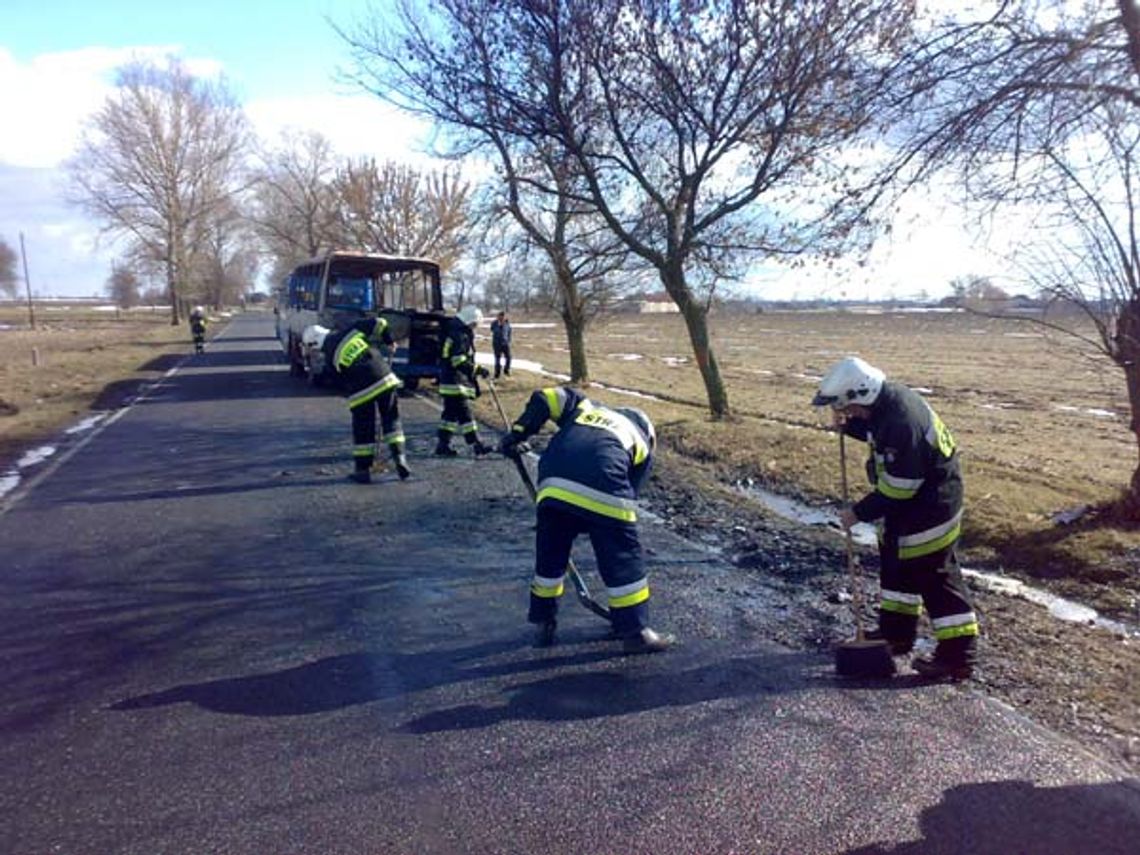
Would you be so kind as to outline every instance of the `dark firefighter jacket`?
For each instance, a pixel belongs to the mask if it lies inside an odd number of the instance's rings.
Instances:
[[[190,324],[191,330],[194,335],[204,335],[207,327],[207,321],[206,317],[200,314],[194,313],[190,317]]]
[[[512,427],[512,435],[521,441],[538,431],[549,418],[559,428],[540,457],[538,470],[537,503],[556,502],[580,514],[627,523],[635,523],[637,495],[652,465],[652,453],[646,438],[631,420],[611,409],[591,401],[574,388],[556,387],[534,391],[524,412]]]
[[[401,385],[378,346],[392,347],[394,342],[384,318],[365,318],[344,329],[329,333],[322,344],[322,349],[328,362],[342,380],[342,384],[350,394],[349,404],[362,403]]]
[[[440,396],[459,396],[474,399],[477,395],[476,367],[474,341],[474,332],[466,325],[456,318],[449,318],[445,323],[444,338],[441,348],[439,390]]]
[[[846,434],[869,443],[868,476],[875,489],[852,507],[859,520],[867,522],[883,519],[888,533],[898,536],[899,558],[906,559],[927,555],[952,544],[960,534],[963,488],[955,442],[951,433],[924,399],[906,386],[888,381],[884,385],[867,419],[848,419],[845,429]]]

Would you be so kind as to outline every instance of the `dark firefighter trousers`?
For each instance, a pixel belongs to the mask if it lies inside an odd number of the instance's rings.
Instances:
[[[449,444],[452,436],[458,433],[463,435],[465,442],[469,445],[474,444],[478,439],[477,429],[478,425],[473,417],[468,398],[461,394],[441,395],[443,405],[440,425],[437,433],[440,443],[445,445]]]
[[[538,624],[554,621],[563,585],[554,582],[563,579],[570,561],[572,545],[578,535],[588,534],[594,552],[599,573],[609,591],[645,584],[643,554],[636,525],[568,510],[557,502],[545,501],[537,506],[535,577],[549,581],[542,596],[536,593],[538,586],[532,586],[528,621]],[[611,594],[609,605],[613,632],[620,637],[634,636],[648,625],[648,590],[646,586],[645,599],[630,605],[616,604]]]
[[[377,442],[377,413],[382,427],[382,441],[388,445],[393,460],[400,460],[405,454],[405,439],[399,415],[398,400],[399,383],[394,374],[380,375],[375,366],[367,365],[351,371],[343,381],[352,420],[353,444],[353,457],[356,471],[366,471],[371,468],[376,454]],[[370,387],[374,387],[372,391],[366,392]]]
[[[923,607],[932,621],[973,611],[956,554],[957,541],[942,549],[927,555],[903,560],[898,557],[897,534],[888,526],[881,537],[879,545],[880,565],[880,586],[883,592],[884,604],[900,597],[886,592],[896,592],[913,600],[910,604],[894,602],[887,608],[880,606],[880,627],[883,637],[893,642],[913,643],[920,613]],[[938,640],[935,657],[956,664],[973,663],[976,654],[977,626],[976,622],[962,636]]]

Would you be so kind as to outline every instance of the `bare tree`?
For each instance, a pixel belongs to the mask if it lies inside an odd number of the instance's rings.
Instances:
[[[1092,335],[1065,327],[1104,354],[1125,373],[1133,430],[1140,450],[1140,247],[1136,225],[1140,210],[1137,181],[1140,122],[1140,13],[1134,0],[1093,0],[1078,8],[1061,0],[1023,0],[1000,3],[989,18],[965,21],[954,15],[936,26],[923,48],[912,53],[911,71],[928,89],[921,109],[912,110],[900,156],[915,177],[949,166],[957,167],[970,194],[992,214],[1008,218],[1015,212],[1028,222],[1010,262],[1041,295],[1075,307],[1092,322]],[[1129,497],[1133,507],[1140,508],[1140,464],[1132,475]]]
[[[337,207],[336,229],[342,243],[360,250],[393,254],[432,257],[445,271],[453,267],[464,249],[469,218],[470,185],[452,171],[432,171],[425,174],[411,167],[389,161],[379,165],[373,158],[346,162],[337,172],[333,184]]]
[[[187,280],[193,301],[217,308],[235,304],[251,288],[259,263],[255,237],[247,221],[232,201],[215,209],[202,224],[205,231],[195,243],[195,251],[190,260]]]
[[[18,295],[18,287],[20,280],[17,270],[17,255],[15,251],[4,239],[0,237],[0,293],[6,294],[11,299],[16,299]]]
[[[759,256],[790,256],[850,238],[863,212],[844,204],[855,186],[845,177],[853,162],[839,159],[840,148],[874,126],[885,73],[909,31],[912,5],[884,0],[717,0],[569,0],[535,3],[437,1],[425,4],[446,23],[450,9],[470,8],[470,26],[487,44],[486,57],[464,53],[463,33],[447,23],[422,35],[471,64],[452,63],[448,86],[471,102],[485,101],[483,113],[511,137],[553,145],[573,166],[569,187],[546,186],[597,212],[629,251],[654,271],[683,314],[714,418],[727,415],[729,404],[709,334],[707,315],[718,281],[738,273]],[[413,52],[419,44],[399,43]]]
[[[179,297],[195,240],[208,232],[204,221],[234,193],[248,139],[244,115],[223,81],[211,82],[191,76],[176,58],[170,58],[164,67],[137,62],[119,70],[116,89],[90,123],[69,168],[75,200],[103,222],[106,232],[133,240],[164,268],[173,324],[179,323]]]
[[[508,237],[507,241],[543,252],[552,270],[558,297],[556,306],[567,333],[572,383],[590,382],[584,338],[588,325],[613,292],[616,272],[626,266],[628,252],[590,205],[574,159],[552,140],[521,132],[512,113],[512,100],[519,91],[542,92],[547,71],[541,64],[529,64],[507,50],[520,28],[519,12],[487,0],[435,0],[425,13],[422,3],[401,2],[395,26],[375,17],[346,38],[358,65],[357,81],[370,91],[409,110],[426,115],[448,131],[441,141],[452,157],[482,152],[495,162],[498,189],[488,204],[490,224],[496,225],[504,213],[512,218],[522,238]],[[513,276],[509,272],[500,277],[497,288],[504,292]]]
[[[328,139],[315,132],[300,134],[289,132],[282,136],[279,146],[260,155],[262,164],[255,174],[255,186],[250,217],[257,233],[273,263],[272,279],[279,282],[295,265],[335,247],[336,200],[333,187],[336,170],[335,155]]]
[[[139,304],[141,283],[138,274],[128,266],[115,264],[105,286],[107,293],[117,307],[129,309]]]

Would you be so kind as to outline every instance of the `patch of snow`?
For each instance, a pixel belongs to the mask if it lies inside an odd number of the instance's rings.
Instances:
[[[644,358],[641,354],[633,353],[617,353],[609,355],[615,358],[624,361],[637,361]]]
[[[75,425],[66,429],[65,434],[71,435],[87,431],[91,429],[108,415],[105,411],[88,417],[84,419]]]
[[[18,473],[14,472],[8,472],[0,476],[0,498],[13,491],[18,485],[20,481],[20,477]]]
[[[43,446],[26,452],[16,463],[17,468],[27,468],[35,465],[52,456],[58,450],[53,446]]]

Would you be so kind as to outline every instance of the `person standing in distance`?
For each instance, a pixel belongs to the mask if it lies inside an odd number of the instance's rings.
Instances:
[[[666,650],[676,642],[672,635],[659,633],[648,626],[649,589],[637,527],[636,500],[651,468],[657,435],[647,414],[635,408],[610,408],[594,402],[572,387],[562,386],[534,391],[524,411],[500,443],[500,450],[506,457],[520,454],[526,440],[550,420],[559,428],[539,459],[536,504],[537,519],[535,573],[531,587],[528,621],[538,625],[537,646],[550,646],[555,640],[557,608],[574,540],[581,534],[589,536],[606,589],[612,627],[627,653],[652,653]]]
[[[888,381],[881,370],[854,356],[836,362],[825,374],[811,404],[831,407],[834,425],[846,435],[868,443],[867,475],[874,489],[841,514],[840,521],[847,530],[857,522],[883,522],[879,543],[881,596],[878,627],[868,637],[887,640],[895,656],[909,653],[915,641],[918,619],[924,606],[931,620],[937,645],[933,657],[916,658],[911,664],[919,675],[932,680],[963,680],[972,676],[980,627],[960,571],[956,552],[963,511],[963,486],[956,443],[950,431],[922,396],[900,383]]]
[[[511,350],[512,328],[506,311],[499,311],[495,320],[491,322],[492,344],[494,355],[494,379],[499,379],[501,374],[510,375],[511,359]]]

